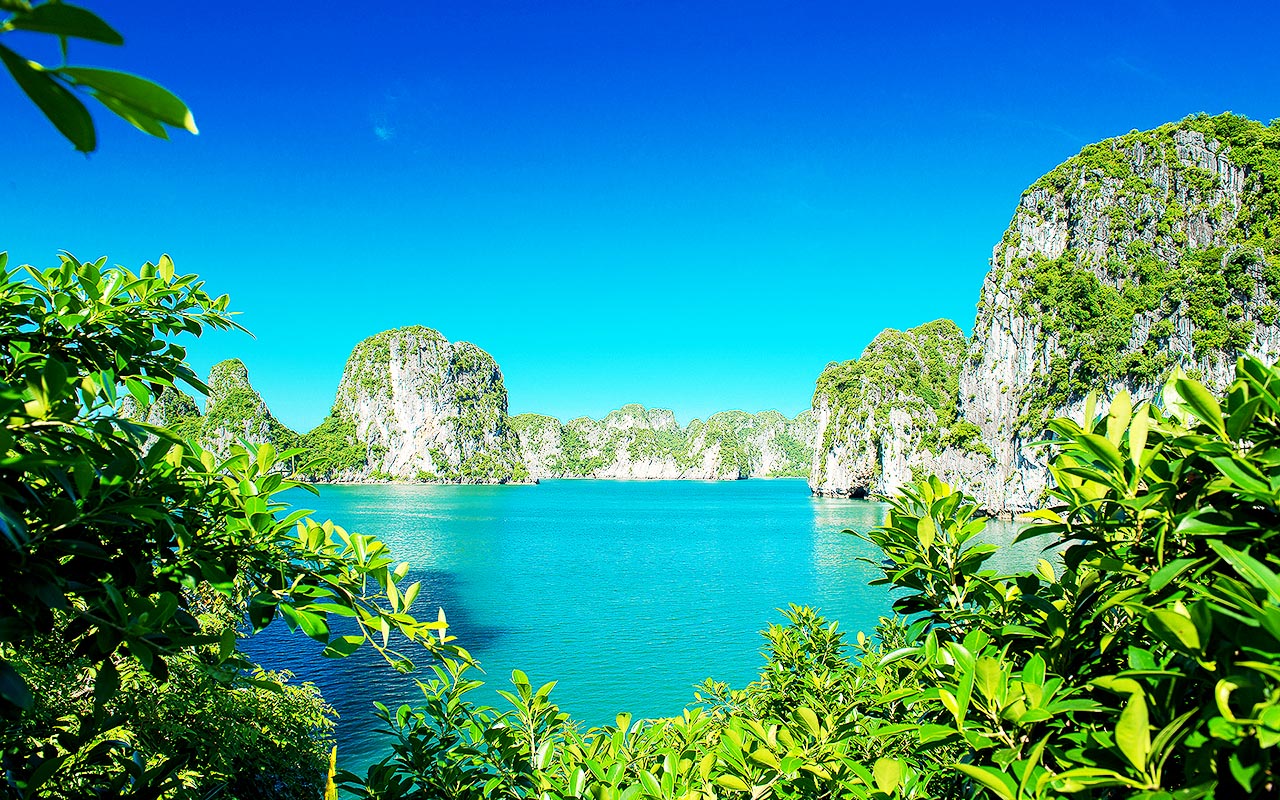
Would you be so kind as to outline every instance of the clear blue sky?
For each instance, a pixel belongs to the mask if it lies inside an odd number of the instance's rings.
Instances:
[[[134,71],[165,83],[191,105],[202,133],[162,143],[100,114],[100,152],[85,160],[60,139],[4,76],[0,97],[7,147],[0,187],[0,244],[20,263],[52,264],[59,249],[133,266],[166,252],[231,298],[257,339],[219,334],[191,345],[198,368],[237,354],[279,418],[305,431],[326,413],[351,346],[388,327],[420,323],[488,349],[504,369],[512,411],[598,416],[628,401],[673,408],[682,422],[725,408],[803,410],[825,362],[855,357],[878,331],[950,316],[969,332],[987,261],[1025,186],[1088,142],[1202,112],[1231,110],[1265,121],[1280,115],[1279,5],[1215,11],[1200,3],[1027,3],[943,4],[588,2],[257,3],[248,5],[148,2],[88,3],[126,35],[125,49],[72,43],[73,61]]]

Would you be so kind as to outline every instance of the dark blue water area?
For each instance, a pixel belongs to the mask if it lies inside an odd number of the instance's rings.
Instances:
[[[756,677],[762,662],[760,633],[789,603],[816,606],[848,631],[868,631],[891,609],[887,590],[867,585],[877,570],[858,558],[876,556],[872,547],[842,530],[864,530],[883,521],[883,504],[811,497],[804,480],[752,480],[732,482],[559,480],[532,486],[326,486],[318,498],[301,491],[287,498],[346,529],[379,536],[413,567],[410,578],[424,583],[413,612],[431,619],[443,607],[458,643],[481,662],[488,685],[473,696],[481,702],[505,708],[495,689],[507,688],[511,669],[523,669],[534,684],[557,680],[552,700],[587,725],[609,723],[622,711],[645,717],[674,715],[693,700],[694,686],[711,677],[741,688]],[[376,733],[375,699],[393,707],[422,698],[413,676],[396,673],[369,647],[346,659],[323,659],[319,645],[277,623],[244,643],[245,652],[269,669],[288,669],[300,680],[314,682],[340,715],[337,734],[341,764],[358,769],[387,755],[387,741]],[[1035,562],[1035,548],[1024,545],[1000,555],[1001,566]],[[1001,543],[1013,540],[1014,526],[992,522],[987,539]]]

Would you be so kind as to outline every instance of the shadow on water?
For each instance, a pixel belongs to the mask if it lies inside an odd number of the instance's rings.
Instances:
[[[419,644],[394,636],[389,645],[416,662],[417,671],[407,674],[397,672],[372,647],[364,646],[346,658],[323,658],[323,645],[298,632],[292,632],[279,617],[267,629],[241,642],[241,648],[250,659],[270,670],[284,670],[293,674],[295,682],[312,682],[339,715],[338,743],[344,767],[362,767],[390,753],[386,740],[370,735],[379,725],[373,704],[375,700],[393,708],[404,703],[415,704],[423,698],[416,682],[434,677],[429,667],[434,661]],[[476,619],[462,600],[461,579],[449,572],[437,570],[410,570],[403,586],[420,580],[423,586],[413,608],[420,619],[435,620],[436,608],[445,608],[451,633],[470,650],[487,651],[500,647],[509,631],[491,620]],[[358,634],[358,626],[353,619],[334,617],[330,619],[334,636]]]

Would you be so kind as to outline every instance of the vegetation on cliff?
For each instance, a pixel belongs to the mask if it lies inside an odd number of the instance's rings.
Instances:
[[[526,480],[529,474],[519,459],[517,442],[507,427],[507,395],[499,367],[489,354],[468,342],[451,343],[437,331],[422,326],[409,326],[381,332],[358,343],[348,358],[332,412],[317,435],[303,439],[308,458],[330,470],[349,470],[361,457],[356,441],[365,446],[364,464],[343,476],[346,480],[379,479],[466,482],[502,482]],[[326,444],[340,445],[332,455],[323,449]]]
[[[957,419],[959,371],[968,346],[963,334],[953,321],[941,319],[903,331],[889,329],[877,335],[858,359],[829,364],[818,378],[813,398],[814,413],[822,427],[810,485],[821,487],[828,482],[828,455],[841,443],[847,450],[840,458],[864,485],[844,488],[870,492],[883,472],[885,454],[896,448],[904,453],[909,461],[953,443],[979,452],[984,449],[973,425]],[[892,418],[895,412],[904,416],[896,423]]]
[[[202,441],[214,443],[212,449],[224,451],[241,440],[247,440],[255,444],[270,443],[281,451],[297,445],[298,435],[278,421],[270,411],[260,395],[250,384],[248,370],[240,360],[232,358],[215,364],[211,369],[207,385],[209,390],[201,433]]]
[[[695,419],[682,429],[668,409],[647,409],[630,403],[598,420],[582,417],[563,423],[546,415],[526,414],[511,417],[511,429],[519,438],[522,458],[536,477],[600,477],[681,478],[798,477],[806,474],[812,455],[813,425],[807,412],[791,420],[775,410],[753,414],[741,411],[717,412],[704,421]]]
[[[1056,340],[1052,359],[1022,399],[1024,425],[1034,430],[1048,416],[1096,386],[1125,381],[1133,385],[1158,386],[1175,363],[1190,369],[1206,358],[1232,359],[1255,341],[1259,329],[1276,323],[1280,298],[1280,129],[1230,114],[1200,115],[1144,132],[1135,132],[1091,145],[1037,181],[1024,195],[1018,215],[995,254],[995,284],[1016,297],[1016,312]],[[1051,257],[1021,241],[1038,226],[1065,215],[1069,233],[1061,254]],[[1190,347],[1170,342],[1181,319],[1190,327]],[[979,340],[987,323],[981,308],[974,338]]]

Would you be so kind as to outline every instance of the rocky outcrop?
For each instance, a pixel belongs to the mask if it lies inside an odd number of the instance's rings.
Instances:
[[[1247,350],[1273,361],[1280,355],[1277,300],[1280,295],[1280,158],[1280,132],[1233,115],[1196,118],[1092,145],[1035,183],[1023,196],[1005,236],[995,248],[979,304],[972,345],[958,384],[963,417],[980,429],[993,458],[981,464],[944,452],[937,470],[975,495],[990,511],[1007,514],[1030,510],[1043,502],[1050,477],[1039,441],[1046,420],[1060,415],[1080,418],[1090,389],[1106,398],[1126,389],[1137,398],[1153,398],[1175,364],[1218,391],[1229,383],[1237,356]]]
[[[491,355],[467,342],[451,343],[433,329],[415,326],[382,332],[357,344],[347,362],[330,417],[303,439],[315,477],[331,481],[408,480],[472,483],[527,482],[529,474],[520,460],[516,438],[508,429],[507,396],[501,372]]]
[[[241,360],[233,358],[220,362],[212,367],[207,383],[209,390],[201,426],[200,439],[204,447],[222,456],[228,455],[233,444],[247,443],[253,447],[269,442],[279,451],[294,447],[298,441],[298,434],[286,427],[275,418],[260,395],[251,385],[247,369]]]
[[[252,448],[268,442],[281,451],[296,446],[299,436],[274,418],[259,394],[251,385],[246,367],[239,359],[228,359],[213,366],[206,382],[209,390],[205,413],[201,413],[192,397],[176,389],[166,389],[160,392],[151,405],[142,409],[131,396],[123,400],[120,412],[122,416],[168,429],[182,439],[195,442],[220,458],[228,456],[233,445],[246,444]]]
[[[958,444],[981,456],[982,445],[976,441],[976,430],[957,419],[957,390],[960,367],[968,347],[962,331],[951,320],[938,320],[905,331],[887,330],[876,336],[858,359],[828,365],[818,380],[813,399],[817,443],[810,473],[810,488],[814,493],[827,496],[859,497],[893,494],[917,473],[927,470],[947,445]]]
[[[151,404],[145,407],[140,406],[132,395],[125,395],[121,400],[119,411],[121,417],[154,426],[168,428],[181,438],[199,440],[201,433],[201,413],[194,399],[179,389],[167,388],[160,391]],[[151,436],[148,443],[157,437]]]
[[[371,482],[498,483],[527,482],[543,477],[717,480],[805,475],[812,457],[815,433],[811,413],[790,420],[778,412],[723,412],[680,428],[672,411],[628,405],[597,421],[584,417],[565,422],[532,413],[509,418],[503,375],[492,357],[471,343],[451,343],[435,330],[416,326],[383,332],[358,343],[349,357],[330,413],[319,426],[301,436],[277,421],[250,382],[246,366],[236,358],[216,364],[209,377],[206,411],[203,415],[191,397],[175,390],[164,391],[150,407],[140,410],[131,398],[121,401],[124,416],[170,429],[224,457],[235,443],[273,443],[278,449],[297,448],[302,452],[283,466],[317,482]]]
[[[530,414],[511,417],[511,426],[519,437],[521,457],[535,478],[586,477],[620,479],[678,479],[731,480],[757,476],[801,476],[812,454],[814,430],[808,413],[791,420],[775,410],[754,414],[736,411],[718,413],[703,421],[694,419],[686,429],[679,426],[672,411],[631,404],[610,413],[600,420],[581,417],[562,423],[552,417]]]
[[[1017,514],[1043,502],[1049,479],[1044,453],[1036,447],[1047,419],[1060,415],[1080,417],[1087,394],[1095,389],[1105,398],[1123,389],[1140,398],[1153,396],[1175,364],[1219,390],[1228,383],[1237,354],[1248,350],[1274,361],[1280,354],[1280,130],[1231,115],[1194,117],[1147,132],[1135,132],[1090,146],[1036,182],[1023,195],[1007,231],[996,246],[982,290],[973,335],[957,381],[957,419],[978,434],[934,454],[915,451],[909,435],[896,431],[879,439],[884,452],[907,452],[906,462],[965,488],[993,513]],[[839,452],[865,453],[868,436],[854,426],[820,446],[813,477],[816,491],[830,484],[831,461],[850,464],[848,484],[875,467]],[[896,407],[892,400],[883,415],[890,419]],[[822,424],[819,392],[814,407]]]

